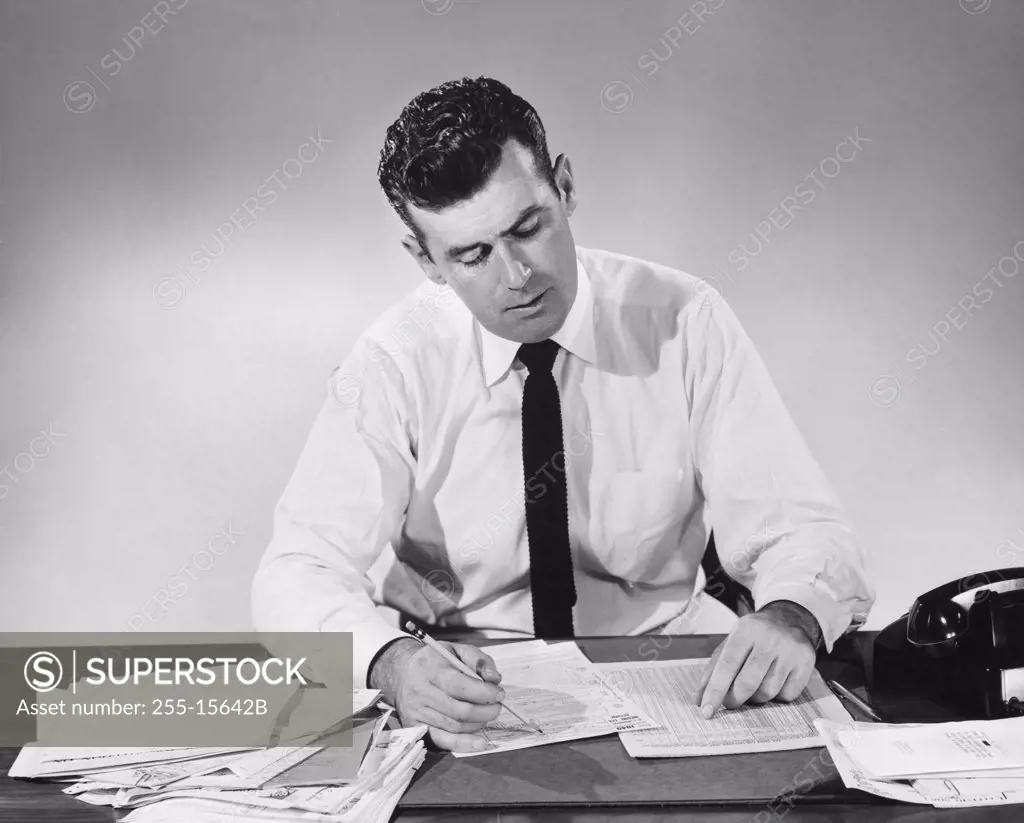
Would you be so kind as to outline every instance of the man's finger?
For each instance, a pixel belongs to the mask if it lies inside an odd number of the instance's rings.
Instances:
[[[724,699],[724,705],[731,709],[739,708],[747,702],[761,686],[777,656],[774,652],[766,649],[763,638],[754,631],[750,651],[748,656],[736,676]]]
[[[806,671],[800,668],[794,669],[789,676],[777,695],[778,700],[782,702],[792,702],[799,698],[807,684],[813,667]]]
[[[453,734],[471,734],[478,733],[486,726],[486,722],[463,721],[446,713],[443,709],[437,708],[433,700],[429,698],[414,709],[401,718],[404,726],[422,724]]]
[[[757,704],[766,703],[775,699],[788,679],[791,669],[784,668],[782,662],[777,658],[772,660],[760,683],[749,698],[749,702]],[[751,659],[749,657],[746,665],[750,665]]]
[[[505,697],[504,691],[500,686],[471,677],[448,664],[434,673],[431,681],[434,686],[453,698],[478,705],[488,705],[500,703]]]
[[[481,751],[494,747],[482,735],[472,734],[455,734],[439,729],[431,727],[429,731],[430,736],[435,745],[444,750],[455,752],[464,752]]]
[[[487,681],[496,684],[500,682],[502,677],[494,660],[480,648],[469,644],[459,644],[449,643],[448,648],[474,671]]]
[[[725,641],[722,641],[715,650],[705,666],[696,693],[696,704],[700,706],[704,692],[713,671],[721,654]]]
[[[429,726],[433,729],[453,734],[460,734],[465,733],[458,721],[444,714],[429,706],[422,706],[409,713],[408,717],[402,716],[403,725],[409,725],[424,724]]]
[[[443,714],[460,722],[464,727],[471,725],[479,727],[496,719],[501,711],[501,706],[498,702],[486,706],[458,700],[446,693],[439,691],[432,694],[428,702],[429,706]],[[476,729],[463,728],[458,731],[464,732]]]
[[[734,632],[727,639],[723,645],[721,654],[711,674],[701,699],[701,710],[704,717],[709,719],[719,709],[735,678],[742,668],[752,648],[752,642],[746,635]]]

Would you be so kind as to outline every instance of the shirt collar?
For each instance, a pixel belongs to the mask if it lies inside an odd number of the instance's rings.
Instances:
[[[567,351],[589,363],[596,360],[593,325],[593,293],[591,281],[582,260],[577,256],[577,291],[569,312],[562,326],[551,338]],[[473,323],[479,331],[481,356],[486,387],[491,387],[507,373],[514,361],[521,343],[497,336],[485,329],[477,320]]]

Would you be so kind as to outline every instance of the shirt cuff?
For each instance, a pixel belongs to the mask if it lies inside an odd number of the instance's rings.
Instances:
[[[817,620],[821,630],[822,643],[827,653],[831,652],[834,643],[843,633],[849,625],[849,620],[843,621],[843,615],[840,605],[830,594],[815,587],[802,584],[793,584],[782,583],[773,585],[757,593],[756,609],[759,610],[772,601],[788,600],[803,607]]]
[[[365,688],[371,689],[370,676],[376,663],[386,650],[400,640],[411,636],[406,634],[401,638],[396,638],[389,641],[379,649],[372,657],[367,666],[367,672],[365,680]]]
[[[352,633],[352,689],[368,689],[368,677],[371,665],[386,646],[399,639],[412,636],[392,625],[382,618],[367,621],[355,624],[345,621],[342,615],[336,613],[322,622],[320,631],[343,631]]]

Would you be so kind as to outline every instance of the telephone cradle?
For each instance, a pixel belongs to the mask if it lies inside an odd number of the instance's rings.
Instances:
[[[1024,715],[1024,566],[980,573],[947,583],[917,598],[909,611],[876,635],[873,646],[874,683],[877,689],[907,697],[919,696],[965,719],[992,719]]]

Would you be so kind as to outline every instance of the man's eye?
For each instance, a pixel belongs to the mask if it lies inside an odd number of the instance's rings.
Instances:
[[[519,228],[515,233],[516,237],[525,238],[533,235],[540,229],[540,220],[538,219],[531,223]]]
[[[470,267],[476,267],[481,265],[485,262],[487,255],[485,252],[481,251],[477,256],[471,259],[459,261],[465,266]]]

